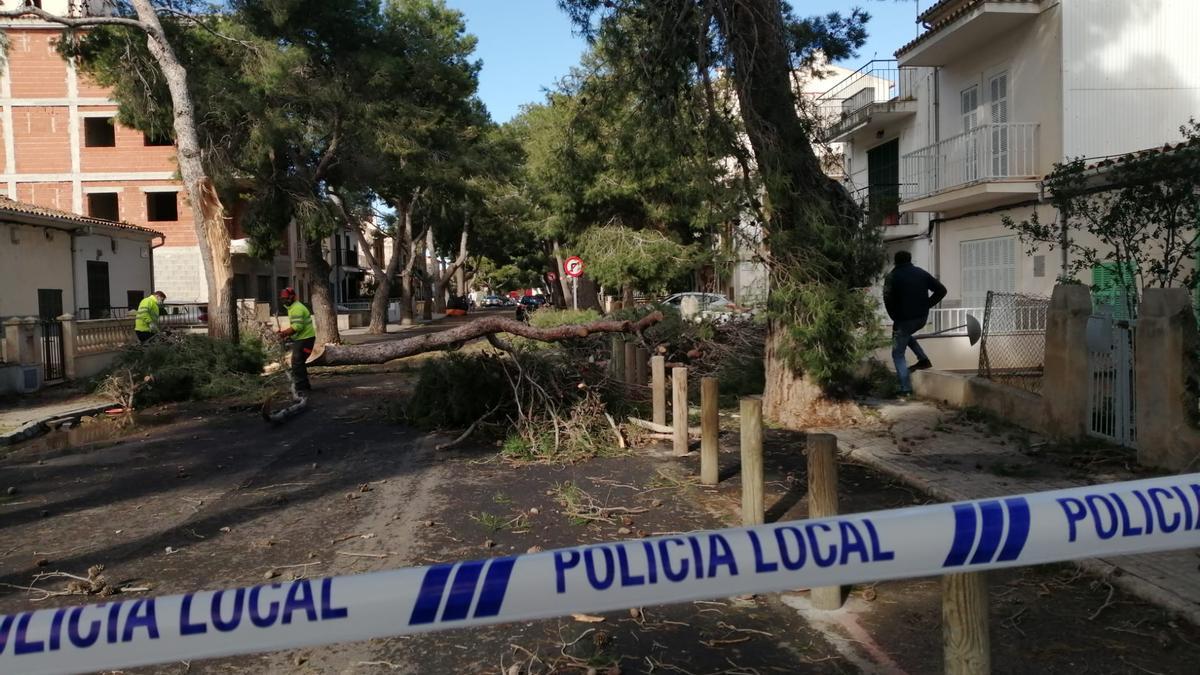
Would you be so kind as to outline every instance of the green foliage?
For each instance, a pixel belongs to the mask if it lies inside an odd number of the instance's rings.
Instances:
[[[1090,169],[1087,160],[1077,159],[1056,166],[1045,184],[1058,219],[1046,223],[1035,210],[1029,219],[1018,222],[1005,215],[1003,224],[1015,231],[1031,253],[1066,248],[1070,254],[1066,278],[1077,283],[1087,283],[1097,270],[1132,271],[1133,278],[1116,281],[1129,290],[1129,301],[1133,303],[1138,287],[1181,287],[1196,290],[1200,285],[1200,272],[1194,264],[1200,233],[1200,124],[1193,120],[1179,129],[1186,142],[1174,149],[1127,155]],[[1104,283],[1095,282],[1092,290],[1105,292]]]
[[[498,406],[502,411],[502,416],[508,413],[513,401],[510,383],[500,356],[490,353],[471,353],[451,352],[440,358],[426,360],[421,366],[415,391],[407,400],[396,403],[390,415],[419,429],[464,429]]]
[[[845,395],[859,365],[882,340],[875,299],[861,289],[831,282],[799,284],[774,288],[769,303],[771,315],[783,320],[779,354],[795,372],[803,373],[831,394]]]
[[[197,335],[186,335],[171,341],[153,342],[131,348],[122,353],[114,363],[111,372],[129,374],[136,379],[151,378],[147,386],[138,389],[133,402],[140,406],[176,401],[234,397],[253,397],[262,395],[268,386],[279,383],[261,377],[267,354],[261,342],[248,338],[237,344]]]
[[[599,283],[612,288],[632,287],[650,292],[662,292],[682,278],[684,282],[703,260],[698,246],[680,244],[657,230],[636,230],[617,225],[607,225],[589,228],[580,235],[574,250],[587,261],[587,273]]]

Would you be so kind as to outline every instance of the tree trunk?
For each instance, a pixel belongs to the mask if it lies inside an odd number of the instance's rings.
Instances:
[[[446,310],[447,291],[450,281],[455,275],[459,275],[458,295],[464,295],[465,278],[462,274],[468,255],[468,240],[469,234],[468,223],[464,222],[463,230],[461,234],[459,251],[455,260],[444,270],[435,276],[433,289],[434,297],[434,309],[439,313],[444,314]]]
[[[624,309],[632,308],[635,304],[635,297],[634,288],[629,283],[623,286],[622,305]]]
[[[572,290],[570,286],[570,280],[565,273],[564,259],[562,255],[559,241],[556,239],[553,243],[553,254],[556,264],[556,274],[559,281],[557,285],[559,296],[562,300],[560,308],[570,308],[572,301]]]
[[[771,420],[787,428],[800,429],[815,427],[839,426],[862,420],[862,412],[853,401],[835,399],[827,397],[819,386],[806,378],[796,376],[782,355],[782,346],[785,328],[772,321],[769,328],[765,353],[765,365],[766,379],[763,404],[764,415]]]
[[[395,255],[399,255],[402,250],[405,257],[401,275],[401,310],[400,325],[405,326],[414,325],[415,321],[413,298],[413,270],[416,263],[417,245],[413,232],[412,213],[415,205],[413,201],[401,202],[397,210],[400,215],[401,221],[398,226]]]
[[[770,249],[773,238],[786,234],[784,241],[794,248],[798,244],[813,251],[809,256],[802,251],[775,251],[792,257],[786,264],[810,264],[809,278],[816,279],[847,274],[835,248],[851,236],[847,229],[858,224],[858,207],[842,187],[824,174],[802,121],[798,118],[791,77],[792,71],[779,0],[717,0],[717,19],[733,58],[732,75],[746,132],[771,206],[764,247]],[[799,379],[778,354],[788,327],[773,323],[767,339],[765,406],[769,418],[790,426],[811,415],[822,394],[817,384]]]
[[[635,323],[628,321],[603,321],[541,329],[532,327],[524,322],[497,316],[483,318],[443,331],[406,339],[359,345],[321,345],[308,360],[309,365],[329,366],[366,364],[378,364],[426,352],[458,346],[485,336],[493,336],[498,333],[508,333],[540,341],[559,341],[583,338],[593,334],[606,333],[640,333],[662,320],[662,313],[654,312]]]
[[[434,278],[439,275],[434,244],[434,235],[432,227],[427,227],[425,234],[425,250],[422,259],[425,273],[422,283],[425,299],[422,309],[422,319],[426,321],[432,320],[434,300]]]
[[[329,283],[331,268],[325,258],[321,239],[314,237],[308,244],[308,267],[311,308],[316,331],[317,344],[334,343],[341,343],[340,334],[337,322],[337,313]]]
[[[599,296],[599,289],[595,281],[585,274],[578,279],[578,308],[581,310],[588,309],[592,309],[603,313],[603,305]]]
[[[193,211],[194,227],[208,286],[208,330],[210,336],[234,341],[238,340],[238,326],[233,292],[230,235],[224,209],[215,188],[202,163],[202,152],[195,124],[195,111],[187,81],[187,72],[168,41],[151,0],[132,0],[139,20],[146,26],[148,49],[157,61],[168,86],[172,101],[177,161],[181,178]]]

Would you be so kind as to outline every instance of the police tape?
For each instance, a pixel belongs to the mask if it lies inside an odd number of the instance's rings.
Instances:
[[[99,604],[34,611],[0,617],[0,673],[71,673],[259,652],[348,641],[738,595],[963,572],[1200,546],[1200,473],[1058,491],[583,546],[533,554],[338,577],[310,579],[172,596],[114,600]]]

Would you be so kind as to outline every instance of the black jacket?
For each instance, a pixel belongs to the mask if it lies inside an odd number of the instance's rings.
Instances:
[[[926,319],[930,308],[937,305],[947,294],[947,289],[935,278],[924,270],[910,263],[896,266],[887,276],[884,285],[884,304],[890,318],[895,321]]]

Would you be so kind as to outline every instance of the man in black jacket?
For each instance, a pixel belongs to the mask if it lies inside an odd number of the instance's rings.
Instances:
[[[911,254],[907,251],[898,251],[895,255],[895,267],[886,277],[884,285],[884,302],[887,313],[894,323],[892,338],[892,356],[899,379],[901,396],[912,394],[910,371],[932,368],[932,363],[913,335],[928,323],[928,310],[936,305],[947,295],[947,290],[939,281],[926,271],[912,264]],[[913,365],[907,366],[905,354],[910,347],[919,360]]]

